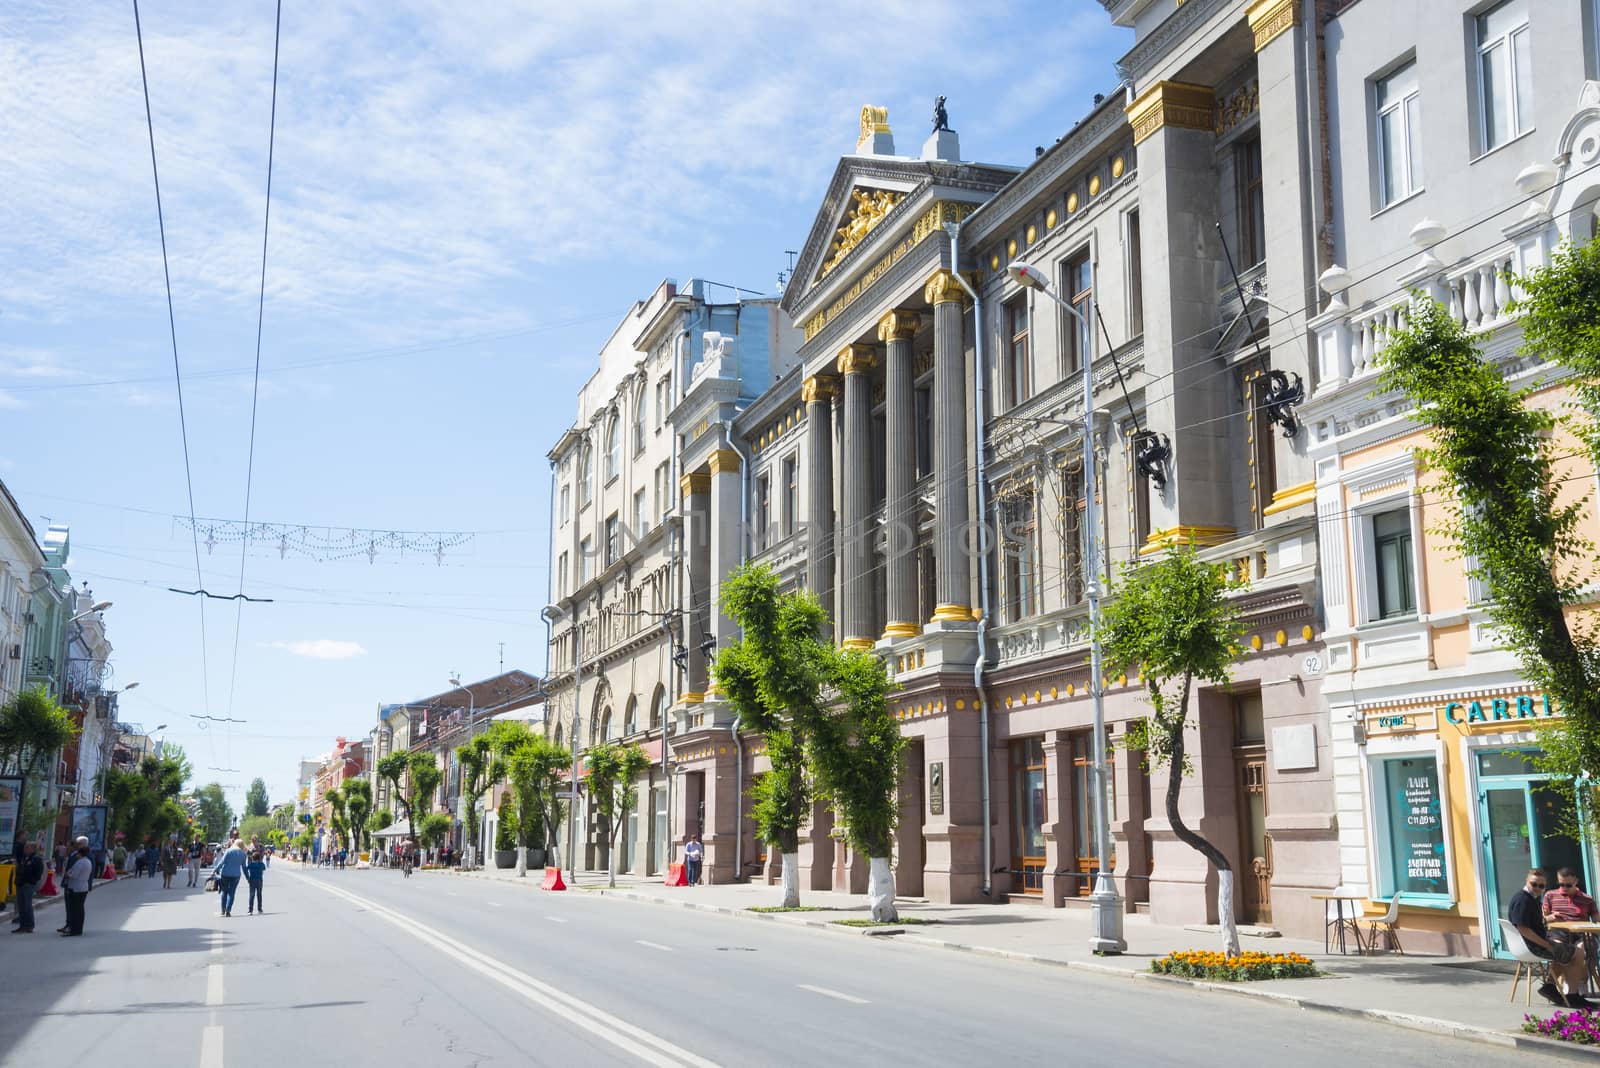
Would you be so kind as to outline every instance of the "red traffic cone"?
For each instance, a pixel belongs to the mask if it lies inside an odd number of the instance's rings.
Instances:
[[[547,866],[545,870],[545,876],[541,889],[559,891],[563,891],[567,889],[566,885],[562,878],[562,869],[558,866]]]
[[[102,881],[113,881],[116,877],[116,873],[114,864],[108,860],[101,876]]]
[[[47,867],[47,873],[45,881],[37,892],[38,896],[56,896],[59,892],[55,880],[54,870]]]

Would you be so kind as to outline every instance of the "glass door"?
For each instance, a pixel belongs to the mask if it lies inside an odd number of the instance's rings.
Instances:
[[[1045,761],[1041,736],[1014,741],[1011,746],[1013,790],[1013,871],[1018,873],[1016,886],[1019,893],[1033,895],[1042,894],[1044,869],[1046,863],[1043,827],[1046,817],[1046,802]]]
[[[1529,833],[1532,821],[1529,791],[1523,783],[1480,789],[1480,813],[1487,865],[1485,876],[1489,897],[1483,919],[1490,932],[1495,956],[1507,956],[1497,920],[1504,916],[1511,899],[1522,886],[1534,860],[1532,840]]]

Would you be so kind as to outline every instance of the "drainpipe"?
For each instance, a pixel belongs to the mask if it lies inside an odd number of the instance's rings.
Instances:
[[[749,555],[749,508],[750,458],[738,447],[731,420],[723,420],[724,438],[729,447],[739,454],[741,461],[740,535],[740,565],[746,565]],[[735,882],[743,880],[742,854],[743,832],[743,771],[744,753],[737,716],[729,723],[729,730],[736,747],[737,758],[736,769],[736,807]]]
[[[977,696],[980,724],[983,867],[983,896],[992,897],[993,849],[991,815],[991,774],[989,706],[985,690],[984,678],[988,655],[987,633],[992,615],[992,596],[987,545],[979,555],[980,605],[981,614],[977,634],[978,653],[973,670],[974,685]],[[988,513],[986,459],[984,328],[981,295],[959,272],[959,223],[952,222],[944,224],[951,243],[951,272],[974,302],[975,342],[975,433],[977,500],[980,525],[986,525]]]

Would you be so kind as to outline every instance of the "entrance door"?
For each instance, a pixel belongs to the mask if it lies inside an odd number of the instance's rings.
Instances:
[[[1504,917],[1512,897],[1523,887],[1530,868],[1545,871],[1547,884],[1554,886],[1558,869],[1569,867],[1581,872],[1585,888],[1592,889],[1585,847],[1561,831],[1564,825],[1573,823],[1571,805],[1564,795],[1550,787],[1547,780],[1531,774],[1523,753],[1492,752],[1478,754],[1480,832],[1482,837],[1487,897],[1484,918],[1495,957],[1508,957],[1496,919]]]
[[[1078,897],[1090,897],[1099,867],[1096,839],[1093,783],[1096,778],[1094,766],[1093,731],[1076,731],[1071,735],[1072,769],[1072,801],[1077,875],[1076,884]],[[1114,751],[1108,737],[1106,745],[1106,771],[1107,787],[1104,793],[1108,825],[1116,822],[1115,791],[1110,785],[1114,778]],[[1107,858],[1105,871],[1114,872],[1117,864],[1112,842],[1113,853]]]
[[[1046,800],[1045,761],[1041,737],[1036,736],[1011,743],[1013,794],[1013,845],[1012,868],[1016,878],[1014,892],[1041,896],[1046,862],[1043,827],[1046,817]]]
[[[1236,798],[1242,867],[1237,880],[1240,889],[1241,921],[1254,924],[1269,923],[1271,918],[1272,843],[1266,829],[1268,806],[1263,708],[1261,694],[1240,694],[1234,698],[1234,718],[1235,734],[1234,755]]]

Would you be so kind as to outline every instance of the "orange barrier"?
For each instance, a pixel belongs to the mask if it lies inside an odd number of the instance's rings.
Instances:
[[[687,886],[688,882],[686,876],[685,863],[670,863],[665,880],[665,886]]]
[[[55,881],[54,870],[47,866],[47,872],[45,881],[37,892],[38,896],[55,896],[60,892]]]
[[[115,865],[108,860],[100,878],[103,881],[113,881],[116,877]]]
[[[567,889],[566,885],[562,879],[561,867],[557,866],[546,866],[545,871],[545,876],[541,889],[559,891]]]

